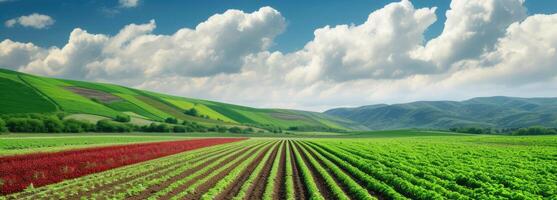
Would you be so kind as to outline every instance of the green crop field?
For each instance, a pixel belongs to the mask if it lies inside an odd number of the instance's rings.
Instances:
[[[257,138],[189,151],[137,164],[127,166],[24,191],[6,196],[9,199],[73,198],[144,199],[213,199],[217,198],[248,199],[468,199],[557,199],[557,136],[526,136],[522,137],[473,135],[402,130],[398,131],[365,132],[345,134],[336,134],[315,132],[304,136],[322,136],[318,138],[284,138]],[[0,148],[7,150],[13,149],[20,151],[27,149],[58,149],[91,145],[183,139],[187,134],[170,134],[166,136],[153,133],[149,134],[108,135],[54,136],[46,134],[38,135],[8,135],[1,138],[17,142],[1,142]],[[212,134],[200,134],[206,137]]]

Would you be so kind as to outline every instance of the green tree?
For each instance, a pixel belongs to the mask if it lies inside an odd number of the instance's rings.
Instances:
[[[0,132],[7,132],[8,130],[5,125],[6,125],[5,121],[4,120],[0,118]]]
[[[185,111],[184,114],[192,116],[197,116],[199,115],[198,111],[194,108],[192,108],[190,109]]]

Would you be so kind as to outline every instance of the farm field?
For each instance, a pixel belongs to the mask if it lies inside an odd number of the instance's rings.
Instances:
[[[256,138],[197,149],[109,170],[41,187],[30,188],[18,193],[10,194],[0,198],[11,199],[75,199],[79,198],[96,199],[553,199],[557,197],[557,136],[545,136],[514,137],[506,136],[478,136],[442,134],[417,136],[410,131],[406,137],[401,131],[390,134],[383,133],[371,138]]]

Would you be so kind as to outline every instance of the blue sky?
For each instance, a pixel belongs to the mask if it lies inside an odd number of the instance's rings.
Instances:
[[[252,106],[292,108],[320,111],[333,107],[362,105],[380,103],[397,103],[424,100],[461,100],[481,96],[506,96],[537,97],[554,96],[557,89],[557,0],[476,0],[320,1],[226,1],[130,0],[96,1],[76,0],[66,1],[44,0],[0,0],[0,67],[44,76],[112,83],[177,95],[221,101]]]
[[[348,24],[359,24],[365,21],[369,13],[395,1],[377,0],[327,1],[310,0],[306,1],[252,1],[246,0],[232,1],[193,1],[171,0],[158,1],[150,0],[142,0],[136,8],[120,8],[117,1],[87,0],[73,0],[69,1],[51,0],[12,0],[7,2],[0,3],[0,18],[2,22],[12,18],[33,13],[38,13],[51,16],[56,21],[53,26],[39,31],[24,27],[7,28],[3,25],[0,29],[0,39],[10,39],[22,42],[30,42],[42,46],[61,46],[67,42],[69,33],[76,27],[82,28],[92,33],[115,34],[124,26],[131,23],[141,24],[155,18],[158,27],[154,32],[160,34],[170,34],[183,27],[188,27],[192,28],[215,13],[221,13],[229,9],[238,9],[248,12],[252,12],[264,6],[270,6],[278,10],[286,19],[288,24],[285,32],[278,36],[272,49],[287,52],[302,48],[305,43],[312,39],[314,30],[327,25]],[[438,20],[425,32],[425,38],[430,39],[440,34],[443,28],[445,18],[444,14],[449,7],[450,1],[446,0],[421,0],[412,2],[417,8],[424,7],[437,7],[437,14]],[[530,14],[539,13],[557,13],[557,1],[545,0],[528,0],[525,4]]]

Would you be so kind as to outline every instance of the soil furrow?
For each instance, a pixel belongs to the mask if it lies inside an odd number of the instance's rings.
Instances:
[[[312,175],[313,179],[317,186],[322,196],[326,199],[334,199],[335,196],[332,193],[328,187],[322,176],[309,161],[306,154],[301,150],[301,146],[299,144],[295,143],[295,145],[299,152],[303,161],[310,171]]]
[[[250,156],[251,156],[251,153],[255,153],[256,149],[254,151],[245,155],[229,167],[223,171],[216,175],[206,182],[198,186],[193,193],[188,194],[184,199],[200,199],[202,195],[215,185],[232,170],[239,165]],[[265,148],[258,156],[258,157],[262,157],[264,156],[264,152],[268,151],[271,147],[271,146],[272,145],[268,144],[264,147],[259,147],[261,148]],[[184,185],[189,185],[192,183],[187,183]],[[194,181],[198,181],[196,180],[191,180]],[[199,177],[203,177],[205,176],[201,176]]]
[[[275,183],[275,186],[274,199],[284,199],[286,191],[285,188],[285,168],[286,152],[286,148],[284,145],[282,151],[280,155],[280,160],[278,173],[278,177]]]
[[[290,142],[289,140],[290,150],[291,163],[293,172],[293,178],[295,191],[295,195],[296,199],[306,199],[307,191],[307,187],[303,184],[302,179],[302,175],[301,175],[297,165],[296,159],[294,155],[294,151],[293,149],[294,147],[291,140]]]
[[[271,150],[272,149],[267,149],[267,150],[261,153],[242,173],[234,182],[230,188],[228,188],[219,195],[216,199],[218,200],[231,199],[238,193],[241,188],[243,184],[249,177],[253,172],[258,164],[261,162],[267,152]],[[271,156],[275,155],[278,151],[278,146],[276,146],[272,151]],[[275,145],[273,143],[273,145],[271,147]]]
[[[246,195],[246,199],[261,199],[263,195],[265,188],[265,186],[268,180],[273,163],[278,152],[278,146],[275,152],[274,151],[267,161],[262,170],[260,175],[256,179],[248,191]]]

